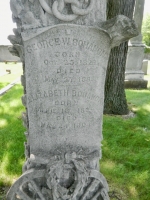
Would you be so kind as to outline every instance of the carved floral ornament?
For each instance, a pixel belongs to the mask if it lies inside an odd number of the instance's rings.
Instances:
[[[32,167],[25,172],[16,182],[14,186],[11,188],[7,197],[8,200],[68,200],[98,200],[102,199],[105,200],[109,200],[108,191],[108,186],[105,179],[101,173],[95,169],[88,168],[86,164],[86,156],[78,155],[74,152],[72,153],[67,153],[64,155],[53,156],[50,160],[41,158],[31,154],[29,161]],[[41,169],[40,165],[46,164],[46,169]],[[91,156],[96,154],[94,151]],[[36,164],[36,170],[34,164]],[[106,187],[105,189],[104,184]]]
[[[40,3],[42,7],[45,11],[51,15],[53,15],[57,18],[63,21],[71,21],[75,20],[78,16],[83,16],[89,14],[93,8],[94,4],[94,0],[84,0],[84,3],[87,5],[85,9],[81,8],[83,7],[83,3],[82,3],[77,0],[57,0],[53,2],[52,7],[49,6],[45,0],[39,0]],[[73,14],[63,14],[63,11],[66,5],[67,4],[71,4],[71,7]],[[29,0],[31,1],[33,0]]]

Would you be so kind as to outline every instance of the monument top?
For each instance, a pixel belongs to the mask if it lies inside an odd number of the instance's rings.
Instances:
[[[23,0],[17,1],[19,0],[11,0],[10,3],[11,8],[13,15],[13,19],[17,24],[18,27],[25,29],[38,28],[40,27],[51,26],[62,23],[71,23],[81,25],[91,25],[96,24],[102,21],[105,21],[106,17],[106,1],[104,0],[83,0],[81,1],[75,0]]]

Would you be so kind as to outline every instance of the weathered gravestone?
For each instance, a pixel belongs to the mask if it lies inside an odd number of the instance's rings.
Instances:
[[[23,63],[24,70],[24,74],[22,78],[22,83],[24,87],[24,95],[22,100],[27,112],[23,114],[24,124],[27,129],[26,135],[27,139],[27,143],[25,143],[26,157],[26,161],[23,168],[23,174],[15,183],[8,192],[7,199],[10,200],[20,199],[25,200],[31,199],[40,200],[96,200],[101,199],[105,200],[109,199],[108,192],[108,186],[104,177],[99,171],[99,158],[101,158],[102,123],[105,76],[110,49],[114,46],[127,39],[134,36],[137,32],[134,22],[123,16],[117,17],[109,21],[105,22],[105,11],[106,4],[104,0],[87,0],[83,1],[73,0],[63,0],[49,1],[41,0],[37,1],[31,0],[11,0],[11,7],[13,14],[13,18],[17,25],[17,29],[14,30],[15,35],[8,37],[13,44],[12,53],[20,56]]]
[[[145,0],[136,0],[134,12],[134,16],[133,17],[138,27],[139,34],[138,36],[131,39],[128,45],[129,46],[128,51],[126,64],[125,81],[125,88],[147,88],[147,85],[148,81],[146,80],[144,80],[144,72],[142,71],[142,67],[144,56],[144,52],[145,44],[143,44],[142,39],[142,33],[141,35],[143,16],[144,12],[144,8]]]

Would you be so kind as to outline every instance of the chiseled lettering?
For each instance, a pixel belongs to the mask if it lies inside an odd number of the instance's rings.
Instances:
[[[73,45],[76,46],[77,46],[78,42],[78,40],[77,39],[73,39]]]
[[[42,42],[38,42],[37,45],[38,48],[41,49],[42,49],[43,45],[42,46]]]
[[[79,77],[79,82],[91,82],[91,77]]]
[[[60,39],[61,38],[55,38],[55,43],[56,45],[60,45],[61,44]]]
[[[45,74],[44,81],[45,82],[52,82],[53,84],[57,84],[58,82],[58,78],[51,78],[50,76],[46,75]]]
[[[62,38],[62,41],[65,46],[68,45],[66,46],[71,45],[70,38]]]
[[[40,98],[49,98],[49,97],[51,98],[65,96],[63,97],[68,96],[69,92],[68,90],[61,90],[57,89],[59,90],[51,90],[43,91],[45,90],[37,91],[34,96],[33,94],[32,94],[28,96],[28,101],[29,103],[34,101]]]
[[[49,45],[52,46],[54,45],[54,40],[52,39],[49,40]]]
[[[100,102],[101,102],[101,98],[99,96],[91,94],[87,92],[82,91],[72,90],[72,97],[80,97],[95,101]]]
[[[55,105],[60,106],[69,106],[72,107],[70,106],[75,105],[75,101],[68,100],[60,101],[62,100],[57,100],[56,102],[55,100]]]
[[[71,68],[71,67],[67,69],[64,69],[61,67],[57,69],[57,73],[60,74],[58,73],[66,74],[70,74],[75,73],[73,74],[77,73],[76,74],[80,73],[80,69],[79,68],[75,69],[76,68]],[[71,63],[70,65],[72,65]]]
[[[45,38],[37,43],[32,44],[27,46],[27,52],[30,53],[33,51],[40,49],[43,49],[55,46],[61,46],[59,45],[70,46],[80,46],[78,47],[83,48],[93,52],[93,51],[98,53],[105,54],[106,54],[105,50],[100,47],[95,43],[80,39],[72,38],[74,39],[68,38],[70,37],[60,38],[54,38],[56,37],[48,39],[46,38]],[[66,57],[67,57],[67,53],[66,52],[61,56]],[[72,55],[70,52],[69,57],[73,57],[73,53]]]
[[[67,121],[76,120],[77,117],[73,115],[74,116],[70,115],[58,115],[60,116],[56,116],[56,119],[59,121]]]
[[[33,50],[37,50],[37,48],[36,44],[32,44],[32,46]]]
[[[79,129],[86,128],[91,126],[90,123],[81,122],[79,123],[74,123],[73,126],[74,129]]]
[[[44,97],[48,97],[48,95],[46,91],[44,91]]]
[[[27,48],[27,52],[30,53],[32,52],[32,49],[30,45],[28,45]]]

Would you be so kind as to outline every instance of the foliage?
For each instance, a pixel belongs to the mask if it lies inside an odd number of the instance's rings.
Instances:
[[[148,46],[150,46],[150,14],[148,14],[144,17],[143,22],[142,28],[143,42]]]
[[[150,53],[150,47],[146,47],[144,52],[146,53]]]

